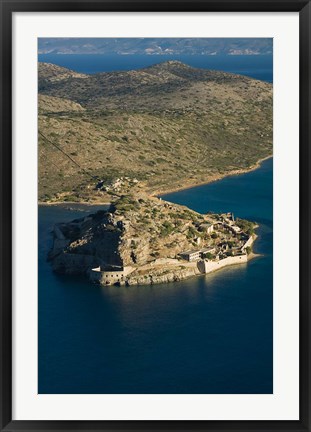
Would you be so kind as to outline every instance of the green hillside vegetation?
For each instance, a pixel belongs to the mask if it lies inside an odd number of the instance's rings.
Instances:
[[[242,76],[214,71],[195,69],[176,61],[170,61],[136,71],[104,73],[92,75],[80,74],[54,65],[39,63],[39,201],[70,199],[79,201],[90,200],[109,200],[109,194],[94,190],[98,180],[109,182],[122,176],[139,179],[146,193],[157,193],[210,181],[226,174],[251,167],[260,159],[272,155],[272,85]]]

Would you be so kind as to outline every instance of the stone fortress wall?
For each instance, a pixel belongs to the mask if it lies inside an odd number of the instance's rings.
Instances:
[[[107,269],[102,270],[101,267],[94,268],[90,271],[89,275],[92,282],[99,283],[102,285],[112,285],[118,283],[124,282],[125,281],[125,277],[131,273],[134,269],[132,267],[128,266],[129,267],[122,267],[109,270]]]
[[[217,270],[227,266],[245,263],[247,263],[248,259],[247,255],[245,253],[244,255],[240,255],[236,256],[228,257],[218,261],[210,261],[204,260],[198,261],[197,265],[200,272],[204,274],[206,274]]]
[[[245,252],[247,247],[249,247],[254,243],[255,239],[255,237],[254,236],[250,236],[248,240],[246,242],[241,249],[242,249],[243,252]]]

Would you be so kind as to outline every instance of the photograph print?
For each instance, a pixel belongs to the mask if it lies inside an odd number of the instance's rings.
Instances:
[[[38,394],[273,394],[273,38],[38,38]]]

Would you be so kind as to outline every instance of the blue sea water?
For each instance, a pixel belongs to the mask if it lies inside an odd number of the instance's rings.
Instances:
[[[60,276],[53,273],[46,257],[52,242],[51,231],[54,223],[73,219],[98,208],[76,206],[73,211],[64,206],[39,206],[39,393],[172,393],[261,394],[273,392],[273,286],[272,282],[273,264],[272,260],[273,244],[273,210],[272,205],[273,159],[263,162],[259,169],[239,176],[232,176],[210,184],[166,195],[164,199],[186,205],[202,213],[209,211],[233,211],[236,216],[257,221],[260,226],[258,230],[259,237],[255,243],[255,251],[263,255],[246,264],[176,283],[150,286],[128,287],[97,287],[81,277]]]
[[[82,55],[68,54],[39,54],[38,57],[39,62],[46,62],[56,64],[79,72],[91,74],[102,72],[108,72],[118,70],[129,70],[143,68],[151,65],[169,60],[179,60],[193,67],[206,69],[219,70],[244,75],[261,80],[269,82],[273,82],[273,55],[233,55],[219,55],[215,56],[195,55],[176,55],[172,56],[168,55],[119,55],[115,54],[111,55],[96,55],[86,54]]]

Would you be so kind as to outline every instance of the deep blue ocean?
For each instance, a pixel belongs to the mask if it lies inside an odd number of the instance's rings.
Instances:
[[[273,55],[254,55],[250,56],[244,55],[238,55],[234,56],[226,55],[209,56],[201,55],[176,55],[172,56],[168,55],[101,55],[49,54],[40,54],[38,58],[40,62],[44,62],[53,63],[79,72],[92,74],[100,72],[105,72],[138,69],[169,60],[179,60],[193,67],[225,71],[248,76],[269,82],[273,82]]]
[[[212,274],[165,285],[130,287],[100,287],[90,284],[86,278],[55,275],[46,259],[52,240],[51,231],[54,223],[73,219],[98,208],[77,205],[71,211],[66,205],[39,206],[39,393],[170,393],[261,394],[273,392],[273,276],[272,254],[273,240],[272,209],[273,159],[263,162],[259,169],[239,176],[232,176],[216,182],[163,196],[167,200],[186,205],[202,213],[209,211],[233,211],[236,216],[257,221],[260,226],[254,248],[261,256],[244,265],[228,268]]]

